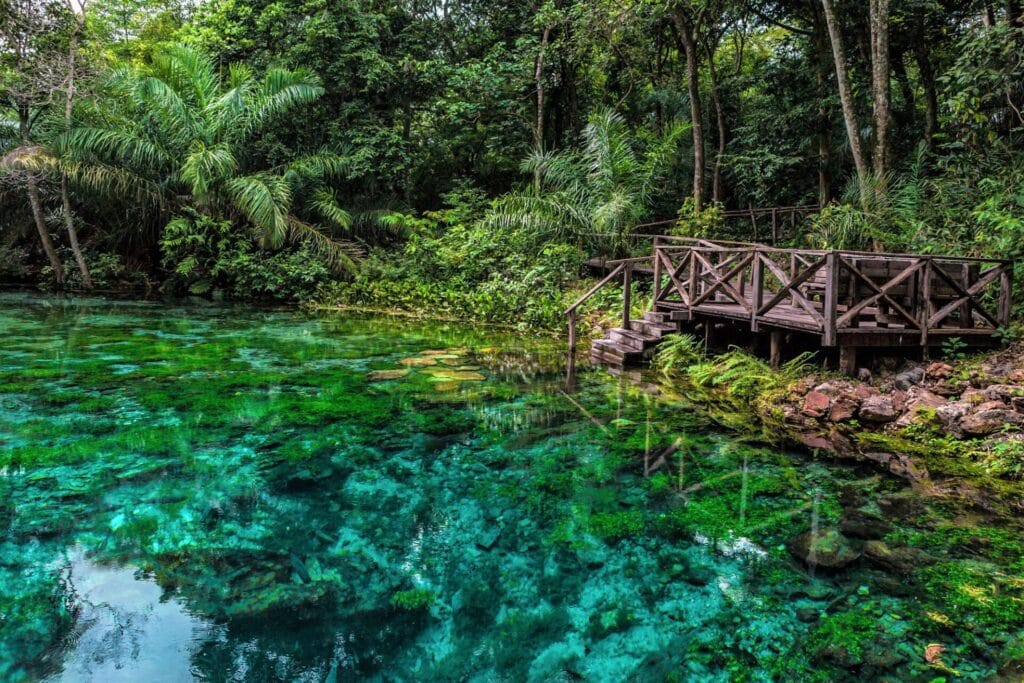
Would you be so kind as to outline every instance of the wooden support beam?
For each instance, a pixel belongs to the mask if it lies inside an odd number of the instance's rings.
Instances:
[[[849,345],[841,345],[839,351],[839,368],[840,372],[848,376],[854,376],[856,372],[857,347]]]
[[[773,330],[770,335],[770,355],[769,353],[770,364],[772,368],[777,368],[780,366],[781,358],[781,350],[783,333],[779,330]]]
[[[631,330],[631,325],[630,317],[631,313],[631,294],[632,274],[633,264],[627,261],[623,273],[623,303],[622,326],[623,330]]]

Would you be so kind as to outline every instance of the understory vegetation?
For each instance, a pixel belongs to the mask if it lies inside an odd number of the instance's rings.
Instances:
[[[1020,258],[1024,241],[1024,164],[1021,153],[1024,100],[1024,25],[1019,4],[898,0],[867,3],[688,0],[684,2],[404,3],[339,0],[209,0],[1,0],[0,16],[0,281],[71,290],[109,290],[391,309],[541,328],[558,327],[563,307],[590,285],[583,261],[593,256],[622,256],[640,247],[628,234],[650,231],[751,240],[758,229],[727,211],[752,207],[813,206],[807,217],[783,227],[783,244]]]

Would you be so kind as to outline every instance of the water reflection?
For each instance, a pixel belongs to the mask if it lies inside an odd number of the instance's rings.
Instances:
[[[65,648],[55,666],[58,671],[45,679],[50,683],[79,683],[83,681],[96,681],[136,683],[140,681],[192,681],[196,676],[191,660],[206,641],[223,637],[224,629],[190,612],[177,597],[167,595],[151,578],[140,576],[139,571],[132,567],[101,565],[87,558],[82,548],[73,548],[60,572],[68,607],[75,615],[73,628],[65,637]]]

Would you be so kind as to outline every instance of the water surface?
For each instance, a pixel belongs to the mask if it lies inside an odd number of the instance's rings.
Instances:
[[[56,299],[10,294],[0,300],[0,680],[99,681],[179,680],[417,681],[914,680],[1012,680],[1024,655],[1020,528],[1009,518],[918,489],[874,470],[759,446],[716,430],[698,406],[656,398],[647,383],[584,367],[567,385],[560,342],[456,325],[225,307]],[[860,557],[840,569],[811,571],[786,548],[808,530]]]

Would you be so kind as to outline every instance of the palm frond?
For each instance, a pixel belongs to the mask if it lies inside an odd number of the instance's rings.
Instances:
[[[316,212],[323,218],[344,231],[351,228],[353,221],[351,214],[341,207],[334,192],[330,189],[322,188],[315,192],[310,203],[312,209]]]
[[[197,141],[183,162],[179,175],[182,181],[190,186],[193,194],[198,198],[205,198],[215,184],[220,181],[225,180],[235,173],[238,167],[238,163],[230,147],[224,144],[219,144],[208,147]]]
[[[232,178],[225,183],[225,187],[234,205],[255,227],[262,242],[272,248],[281,247],[288,233],[288,215],[291,199],[290,190],[286,182],[280,177],[267,174],[257,174]]]
[[[354,242],[333,238],[315,227],[300,220],[289,214],[286,218],[289,232],[289,238],[293,241],[304,241],[326,258],[329,264],[338,272],[354,273],[357,268],[357,262],[365,255],[362,249]]]

